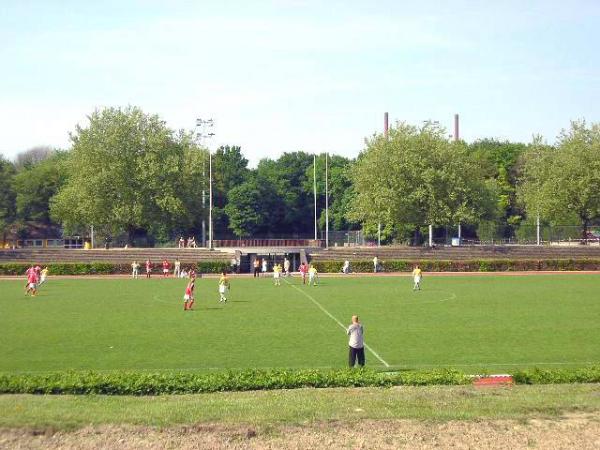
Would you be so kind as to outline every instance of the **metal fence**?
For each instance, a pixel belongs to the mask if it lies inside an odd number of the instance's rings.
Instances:
[[[537,243],[537,227],[533,225],[522,225],[510,231],[496,223],[481,224],[476,228],[465,228],[459,245],[529,245]],[[251,236],[238,239],[221,239],[212,241],[215,247],[274,247],[279,246],[302,247],[325,247],[325,231],[319,231],[316,241],[313,234],[297,234],[258,236]],[[540,244],[549,245],[600,245],[600,225],[591,226],[584,237],[581,226],[577,225],[540,226]],[[62,239],[28,239],[0,242],[0,248],[44,247],[83,248],[86,240],[80,236]],[[329,247],[378,246],[377,236],[368,236],[361,230],[350,230],[346,231],[329,231]],[[433,241],[436,246],[457,245],[458,227],[435,227]],[[425,245],[429,242],[426,231],[417,237],[409,236],[382,241],[382,245],[392,244]],[[135,242],[135,247],[178,247],[177,241],[159,244],[148,242]],[[125,242],[112,240],[110,246],[123,246]],[[97,242],[97,246],[104,247],[104,241]]]

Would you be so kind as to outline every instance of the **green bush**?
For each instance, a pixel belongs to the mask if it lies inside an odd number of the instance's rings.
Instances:
[[[369,369],[350,370],[346,369],[334,370],[252,370],[213,373],[164,373],[118,372],[105,373],[73,371],[40,375],[0,375],[0,393],[59,394],[147,395],[201,393],[205,392],[289,389],[308,387],[318,388],[333,387],[387,387],[397,385],[450,385],[469,384],[470,378],[461,372],[450,370],[438,370],[423,372],[379,372]]]
[[[202,273],[220,273],[224,271],[230,271],[231,269],[230,263],[222,261],[203,261],[197,263],[195,267],[197,272]]]
[[[418,264],[426,272],[487,272],[510,271],[538,271],[542,270],[557,271],[567,271],[600,270],[600,259],[552,259],[548,260],[506,259],[483,259],[481,260],[393,260],[380,262],[381,270],[385,272],[409,272],[413,270],[414,265]],[[342,263],[338,261],[312,261],[318,271],[322,273],[336,273],[341,271]],[[371,260],[356,260],[351,262],[351,271],[359,273],[373,271],[373,264]]]
[[[91,263],[55,263],[47,264],[50,275],[86,275],[109,274],[127,274],[131,273],[131,268],[130,264],[126,264],[99,262]],[[219,261],[203,261],[196,264],[191,265],[198,273],[219,273],[224,270],[229,270],[230,266],[227,262]],[[5,264],[0,264],[0,275],[24,275],[26,270],[31,266],[29,264],[7,263]],[[190,266],[190,264],[183,264],[185,267]]]
[[[529,370],[524,370],[516,372],[513,377],[517,384],[553,384],[576,383],[600,383],[600,366],[573,369],[541,369],[537,368]]]
[[[0,394],[76,394],[129,395],[151,395],[205,393],[209,392],[312,388],[353,387],[387,387],[403,385],[412,386],[439,385],[466,385],[471,383],[473,378],[460,371],[445,369],[425,371],[380,372],[369,369],[350,370],[346,369],[330,370],[251,370],[205,373],[193,373],[187,372],[175,373],[111,372],[107,373],[70,371],[44,374],[0,374]],[[572,369],[535,369],[518,371],[512,376],[517,384],[600,383],[600,366]]]

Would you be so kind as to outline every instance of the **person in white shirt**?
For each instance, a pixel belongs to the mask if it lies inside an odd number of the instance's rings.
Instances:
[[[350,264],[348,260],[345,260],[342,269],[342,273],[347,274],[349,273],[350,269]]]
[[[347,334],[349,337],[349,367],[353,368],[357,360],[359,365],[362,368],[365,364],[364,340],[363,333],[363,327],[357,315],[353,315],[351,324],[347,330]]]
[[[267,273],[268,265],[266,258],[263,258],[262,261],[262,273],[265,274]]]
[[[139,270],[140,264],[136,261],[135,261],[131,264],[132,270],[132,278],[137,279],[139,276]]]

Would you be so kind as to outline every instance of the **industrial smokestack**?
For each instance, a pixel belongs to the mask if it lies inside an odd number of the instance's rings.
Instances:
[[[459,141],[460,138],[459,133],[459,114],[455,114],[454,117],[454,139],[455,141]]]
[[[388,137],[389,125],[389,121],[388,112],[385,112],[384,115],[384,135],[387,140]]]

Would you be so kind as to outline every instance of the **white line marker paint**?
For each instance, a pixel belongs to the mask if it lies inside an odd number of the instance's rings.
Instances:
[[[335,317],[329,312],[317,301],[311,296],[307,293],[295,285],[291,284],[288,280],[284,279],[285,282],[304,295],[309,299],[320,309],[328,316],[333,320],[345,331],[348,329]],[[380,355],[377,353],[369,346],[365,342],[365,347],[386,367],[391,367],[386,361],[382,359]]]

